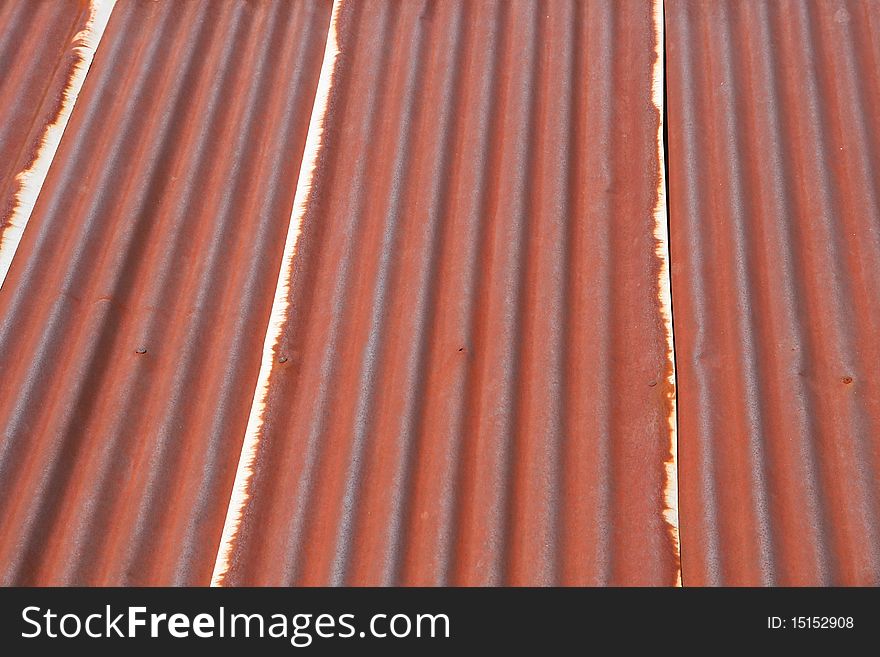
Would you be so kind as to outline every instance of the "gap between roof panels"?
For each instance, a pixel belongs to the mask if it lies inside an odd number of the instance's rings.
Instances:
[[[52,121],[47,124],[40,136],[35,155],[28,167],[16,175],[17,188],[13,195],[13,209],[8,221],[0,232],[0,287],[2,287],[9,269],[44,183],[100,42],[104,33],[116,0],[90,0],[86,12],[88,17],[83,29],[76,33],[71,40],[70,47],[78,58],[71,71],[62,95],[62,101]]]
[[[667,40],[665,0],[658,0],[660,6],[659,13],[660,26],[662,31],[659,45],[662,55],[661,69],[662,83],[662,136],[661,145],[663,156],[662,158],[666,222],[667,250],[667,270],[669,298],[671,352],[673,371],[674,434],[676,459],[675,463],[676,503],[677,516],[676,521],[679,570],[678,586],[684,586],[683,575],[683,558],[681,548],[680,501],[680,465],[678,457],[679,451],[678,377],[677,356],[675,337],[675,306],[671,275],[672,261],[671,232],[672,231],[669,195],[668,88],[667,79]]]

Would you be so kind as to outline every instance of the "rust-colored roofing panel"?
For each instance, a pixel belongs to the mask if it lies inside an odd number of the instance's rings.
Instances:
[[[26,584],[880,584],[880,1],[665,0],[651,0],[541,1],[205,0],[0,1],[0,488],[0,583]],[[673,332],[663,140],[663,91],[670,100],[668,128]],[[679,437],[683,569],[679,569]]]
[[[681,523],[683,584],[880,584],[880,165],[880,2],[829,0],[821,2],[705,1],[667,0],[670,200],[681,464]]]
[[[260,355],[283,251],[330,18],[331,1],[261,2],[149,2],[118,0],[0,294],[0,581],[19,584],[207,584],[213,567],[260,365]],[[24,2],[3,5],[2,12],[46,14],[32,30],[45,31],[56,8]],[[38,59],[17,77],[42,77],[45,89],[57,89],[50,66]],[[5,30],[26,30],[26,19],[4,23]],[[80,14],[54,29],[66,37]]]
[[[674,499],[674,418],[661,149],[662,59],[658,59],[660,3],[610,0],[599,2],[339,2],[333,26],[323,128],[300,188],[311,190],[294,217],[252,416],[214,580],[229,584],[675,584],[678,572]]]
[[[0,106],[0,286],[2,284],[66,124],[114,0],[60,0],[6,1],[0,4],[0,96],[4,99]]]

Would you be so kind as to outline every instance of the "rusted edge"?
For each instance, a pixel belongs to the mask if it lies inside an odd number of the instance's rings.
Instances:
[[[0,286],[2,286],[48,172],[93,59],[94,55],[103,35],[116,0],[90,0],[88,7],[88,18],[83,29],[76,33],[71,41],[74,58],[56,115],[43,131],[35,155],[28,166],[14,178],[13,208],[8,220],[0,233]]]
[[[670,436],[669,457],[665,462],[664,501],[663,517],[668,527],[673,542],[676,566],[676,586],[682,586],[679,531],[677,441],[677,399],[674,336],[671,285],[665,164],[664,123],[665,118],[664,81],[664,0],[654,0],[653,17],[655,36],[655,59],[652,74],[652,102],[658,113],[657,144],[658,170],[657,199],[654,211],[654,237],[656,241],[656,254],[658,261],[658,299],[667,342],[667,362],[664,385],[668,398],[667,415]]]
[[[324,55],[307,135],[281,267],[264,344],[261,365],[223,530],[211,580],[211,586],[221,586],[230,565],[229,560],[248,498],[248,490],[260,440],[271,375],[276,359],[276,349],[288,317],[291,280],[298,239],[322,145],[322,136],[339,48],[337,32],[337,24],[342,0],[334,0]]]

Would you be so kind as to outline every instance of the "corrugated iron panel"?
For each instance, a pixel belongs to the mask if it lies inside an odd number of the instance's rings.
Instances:
[[[17,584],[208,584],[213,566],[260,364],[260,356],[282,254],[330,18],[330,0],[286,2],[150,2],[118,1],[0,295],[0,580]],[[62,12],[62,7],[24,2],[3,5],[4,12]],[[58,87],[40,58],[20,76],[43,77],[47,89]],[[25,19],[5,24],[9,30],[24,30]],[[79,14],[54,29],[63,33]]]
[[[880,3],[873,1],[667,1],[670,199],[681,462],[681,523],[684,584],[879,584],[880,576],[880,300]]]
[[[675,485],[673,377],[666,268],[661,123],[660,4],[642,0],[595,2],[343,2],[331,32],[339,52],[330,71],[323,132],[305,182],[311,191],[295,215],[252,417],[214,581],[234,584],[674,584],[678,574],[675,511],[667,506]]]

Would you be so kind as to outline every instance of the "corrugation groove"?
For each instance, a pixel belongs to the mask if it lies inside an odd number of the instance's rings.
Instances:
[[[557,2],[344,2],[338,20],[339,49],[317,166],[293,265],[289,311],[272,367],[256,456],[240,527],[234,539],[223,584],[674,584],[678,573],[674,536],[663,518],[665,462],[669,456],[668,388],[664,381],[670,364],[659,296],[653,210],[658,202],[658,110],[652,103],[655,28],[651,1]]]
[[[0,295],[0,497],[0,580],[16,584],[204,584],[209,582],[252,398],[330,17],[330,0],[276,3],[161,3],[119,0]]]
[[[880,583],[880,502],[876,484],[880,470],[880,287],[880,114],[875,110],[880,99],[880,3],[836,0],[826,2],[700,1],[666,0],[670,213],[679,387],[681,532],[684,585],[875,585]]]

